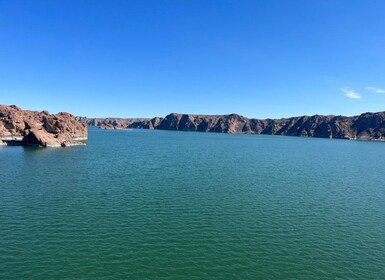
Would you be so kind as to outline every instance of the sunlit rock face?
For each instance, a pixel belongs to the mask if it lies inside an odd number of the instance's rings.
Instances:
[[[261,134],[296,136],[347,139],[374,140],[385,141],[385,112],[379,112],[377,113],[365,113],[358,116],[351,117],[328,115],[301,116],[297,117],[277,119],[250,119],[237,114],[221,115],[199,115],[172,113],[163,118],[159,117],[151,119],[116,119],[112,118],[102,119],[83,119],[83,122],[89,125],[95,125],[106,129],[129,128],[140,128],[170,130],[211,132]]]
[[[14,105],[9,106],[5,105],[0,105],[0,139],[2,143],[17,144],[28,146],[34,146],[49,147],[60,146],[83,145],[82,141],[87,140],[88,137],[87,126],[76,120],[74,116],[68,113],[49,114],[47,111],[35,111],[23,110]]]

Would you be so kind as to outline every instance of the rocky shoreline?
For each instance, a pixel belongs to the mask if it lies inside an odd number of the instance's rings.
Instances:
[[[163,118],[157,117],[150,119],[143,118],[139,119],[107,118],[103,119],[99,118],[76,118],[85,124],[97,126],[104,129],[116,129],[135,128],[169,130],[210,132],[227,133],[238,133],[255,134],[280,135],[310,137],[343,139],[358,140],[366,140],[385,141],[385,112],[378,112],[376,113],[364,113],[358,116],[347,117],[345,116],[323,115],[303,116],[288,118],[274,119],[249,119],[243,116],[237,114],[221,115],[199,115],[172,113]]]
[[[237,114],[221,115],[198,115],[171,113],[165,117],[145,118],[98,118],[76,117],[68,113],[49,114],[46,110],[39,112],[35,111],[23,110],[14,105],[0,105],[0,145],[15,145],[49,147],[58,147],[78,145],[85,145],[84,141],[88,139],[87,125],[97,126],[103,129],[129,129],[134,128],[167,130],[232,133],[279,135],[343,139],[385,141],[385,112],[367,113],[352,117],[328,115],[301,116],[297,117],[276,119],[250,119]]]
[[[49,114],[49,112],[45,111],[38,112],[36,111],[23,110],[14,105],[9,106],[5,105],[0,105],[0,145],[18,145],[25,146],[48,147],[61,147],[77,145],[85,145],[84,141],[88,140],[88,131],[86,125],[77,121],[75,117],[68,113]]]

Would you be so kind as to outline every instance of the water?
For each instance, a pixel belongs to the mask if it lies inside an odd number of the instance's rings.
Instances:
[[[88,145],[83,147],[42,149],[18,147],[0,147],[0,279],[124,279],[343,279],[385,279],[385,143],[270,136],[138,130],[128,131],[110,131],[90,129]]]

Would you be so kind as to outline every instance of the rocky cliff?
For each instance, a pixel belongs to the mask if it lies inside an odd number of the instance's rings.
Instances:
[[[19,145],[48,147],[57,146],[66,146],[82,144],[80,141],[87,140],[87,126],[77,121],[73,115],[66,113],[50,114],[46,111],[39,112],[35,111],[23,110],[14,105],[8,106],[4,105],[0,105],[0,145],[8,144],[11,145],[15,144]]]
[[[196,115],[172,113],[163,118],[158,117],[151,119],[87,119],[87,124],[100,126],[107,123],[110,126],[104,128],[115,128],[114,124],[118,123],[120,128],[140,128],[170,130],[234,133],[281,135],[313,137],[347,139],[376,140],[385,141],[385,112],[380,112],[376,113],[365,113],[358,116],[351,117],[330,115],[326,116],[321,115],[305,116],[277,119],[250,119],[236,114],[224,115]]]
[[[97,126],[103,129],[124,129],[128,128],[132,126],[136,127],[141,128],[140,125],[143,124],[147,123],[150,119],[146,118],[94,118],[80,117],[76,117],[76,120],[84,124],[88,125]]]

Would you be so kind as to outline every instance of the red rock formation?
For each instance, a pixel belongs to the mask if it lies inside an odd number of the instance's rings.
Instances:
[[[365,113],[358,116],[347,117],[330,115],[326,116],[318,115],[276,119],[250,119],[236,114],[224,115],[197,115],[172,113],[163,118],[158,117],[151,119],[116,119],[112,118],[102,119],[83,119],[84,122],[90,125],[96,125],[108,129],[112,129],[118,124],[123,124],[127,128],[139,128],[169,130],[195,131],[210,132],[233,133],[265,134],[328,138],[370,140],[385,141],[385,112],[379,112],[375,113]]]
[[[8,106],[4,105],[0,105],[0,142],[12,143],[16,141],[25,146],[40,146],[44,147],[57,146],[66,146],[82,144],[81,140],[87,140],[87,126],[77,121],[73,115],[66,113],[50,114],[46,111],[39,112],[35,111],[23,110],[14,105]]]
[[[151,119],[143,118],[94,118],[80,117],[76,117],[76,119],[80,122],[88,125],[97,126],[100,128],[105,129],[124,129],[129,128],[133,126],[136,127],[141,125],[139,124],[147,124],[150,120]],[[145,128],[150,128],[148,127],[142,127]]]

